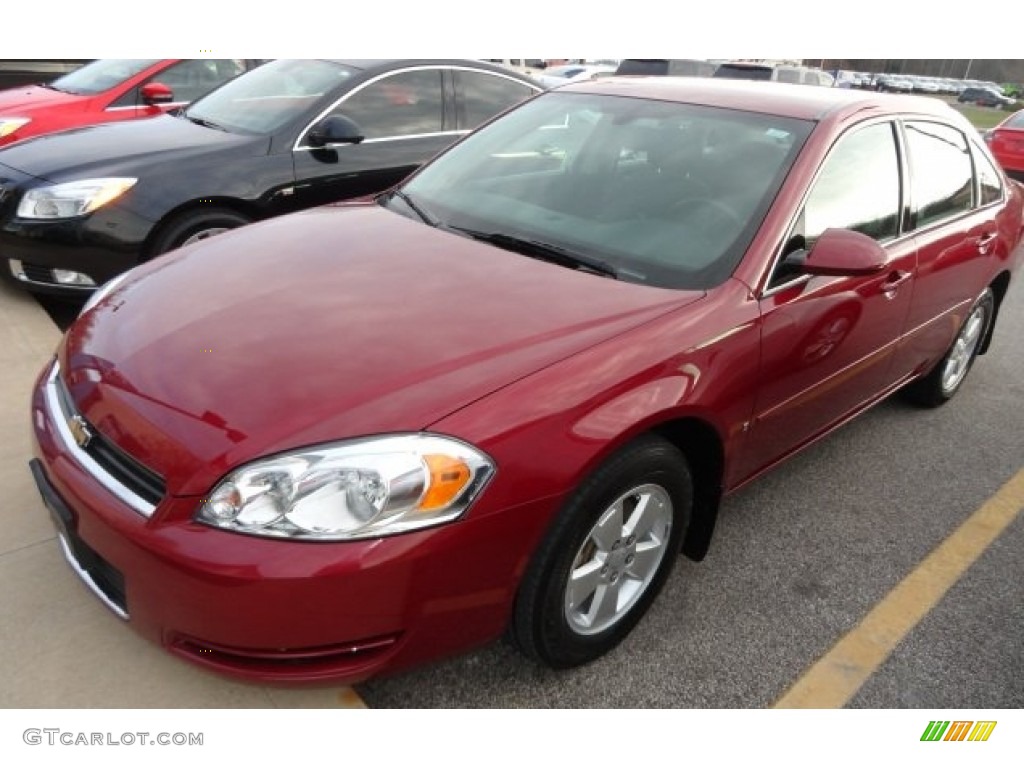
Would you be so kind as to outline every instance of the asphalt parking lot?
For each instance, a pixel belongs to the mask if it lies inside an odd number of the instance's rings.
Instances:
[[[845,706],[869,708],[1019,708],[1024,706],[1024,594],[1022,483],[1014,480],[1024,468],[1024,291],[1017,281],[1005,302],[992,349],[976,366],[959,396],[944,408],[926,412],[890,399],[726,501],[710,556],[700,565],[681,559],[657,604],[629,639],[612,654],[585,668],[557,673],[534,666],[501,641],[478,652],[398,676],[347,688],[288,689],[249,685],[215,676],[176,659],[136,636],[81,585],[61,557],[53,530],[28,473],[28,388],[60,338],[56,324],[29,296],[0,285],[0,423],[7,438],[0,450],[0,474],[6,486],[5,525],[0,532],[0,611],[6,619],[0,626],[0,705],[7,707],[152,707],[241,708],[367,706],[374,707],[642,707],[759,708],[773,706],[810,667],[869,614],[978,508],[997,494],[1009,511],[1009,525],[852,693]]]

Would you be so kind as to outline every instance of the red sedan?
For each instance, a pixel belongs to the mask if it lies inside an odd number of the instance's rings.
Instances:
[[[930,99],[773,84],[681,78],[608,78],[541,94],[482,127],[377,199],[325,207],[248,226],[176,251],[120,276],[95,294],[39,378],[31,404],[37,454],[30,464],[71,566],[107,605],[139,632],[193,663],[256,680],[358,680],[478,646],[508,633],[526,655],[556,668],[586,663],[623,641],[669,578],[677,552],[699,560],[708,552],[721,499],[897,390],[923,406],[940,406],[960,391],[976,358],[988,351],[1022,234],[1022,191],[1002,174],[972,127],[949,107]]]
[[[1009,116],[998,125],[986,132],[985,138],[992,153],[1009,176],[1024,183],[1024,109]]]
[[[176,60],[102,59],[93,61],[47,84],[13,88],[0,92],[0,147],[29,137],[88,125],[154,116],[194,100],[254,65],[256,61],[194,59]]]

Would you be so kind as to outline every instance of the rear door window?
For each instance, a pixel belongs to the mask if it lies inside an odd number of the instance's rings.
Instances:
[[[499,113],[533,95],[537,91],[526,83],[496,74],[480,71],[456,69],[454,73],[457,97],[457,129],[469,131]]]
[[[961,132],[949,126],[923,121],[907,121],[905,129],[911,173],[911,201],[916,226],[920,228],[971,210],[974,204],[972,160],[966,139]]]

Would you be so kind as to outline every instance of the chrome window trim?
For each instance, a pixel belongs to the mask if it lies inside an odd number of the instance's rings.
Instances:
[[[60,369],[59,363],[55,361],[45,383],[45,399],[49,414],[59,436],[65,447],[79,465],[89,473],[102,486],[125,504],[144,517],[150,518],[155,510],[155,506],[139,496],[122,484],[79,447],[68,426],[67,419],[73,415],[65,412],[58,393],[56,384]]]
[[[165,104],[157,105],[148,105],[144,104],[140,105],[132,105],[126,106],[108,107],[103,110],[106,112],[115,112],[133,110],[144,109],[152,107],[158,107],[170,109],[183,107],[188,105],[190,102],[184,101],[179,102],[169,102]]]
[[[292,152],[315,150],[320,148],[302,144],[303,139],[313,125],[333,111],[337,106],[369,86],[387,77],[407,72],[432,70],[445,71],[465,71],[481,73],[497,77],[521,84],[534,91],[534,96],[544,90],[538,86],[524,82],[513,75],[482,68],[461,64],[446,65],[428,64],[398,68],[373,77],[344,94],[310,121],[306,125],[299,133],[292,148]],[[404,139],[451,135],[463,135],[470,132],[470,128],[404,136],[382,137],[364,140],[363,144]],[[446,98],[442,89],[442,99]]]
[[[385,137],[363,140],[359,145],[428,138],[447,136],[463,136],[471,131],[463,129],[457,130],[389,137]],[[324,147],[301,146],[292,151],[307,151],[322,150],[328,147],[335,149],[347,146],[354,146],[347,144],[329,144]]]
[[[58,539],[65,559],[73,571],[79,578],[101,602],[121,619],[125,621],[129,620],[129,614],[121,608],[108,597],[85,570],[80,565],[70,548],[63,534],[58,534]]]

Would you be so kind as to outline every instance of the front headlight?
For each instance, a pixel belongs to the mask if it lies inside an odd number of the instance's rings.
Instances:
[[[65,219],[88,214],[120,196],[137,182],[137,178],[99,178],[62,183],[50,186],[33,188],[24,195],[17,209],[17,217],[33,219]]]
[[[316,447],[259,461],[240,468],[221,481],[197,513],[196,520],[223,529],[262,536],[322,540],[353,540],[395,534],[439,524],[459,518],[494,473],[494,462],[477,450],[451,438],[422,434],[412,434],[358,440]]]
[[[31,121],[29,118],[13,117],[7,118],[0,118],[0,139],[7,137]]]

